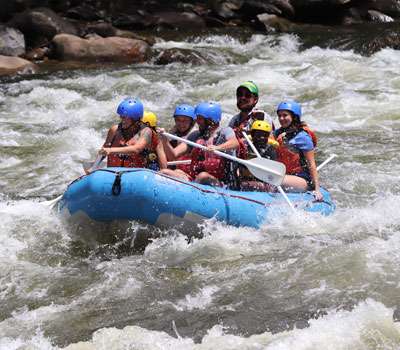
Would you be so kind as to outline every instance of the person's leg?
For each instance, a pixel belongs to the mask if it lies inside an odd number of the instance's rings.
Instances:
[[[191,181],[191,180],[190,176],[181,170],[179,169],[174,170],[170,169],[162,169],[160,172],[160,173],[173,177],[181,179],[187,181]]]
[[[303,178],[298,176],[292,175],[285,175],[284,179],[282,183],[282,186],[285,191],[294,192],[304,192],[308,190],[308,185],[307,181]]]
[[[203,184],[205,184],[219,186],[221,185],[220,181],[215,177],[211,175],[207,172],[202,172],[198,174],[195,179],[195,182]]]

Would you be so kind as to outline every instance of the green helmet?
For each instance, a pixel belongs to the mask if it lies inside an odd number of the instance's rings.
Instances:
[[[259,92],[257,85],[252,81],[247,81],[240,84],[237,89],[240,89],[238,88],[243,87],[250,91],[253,94],[257,96],[258,96]]]

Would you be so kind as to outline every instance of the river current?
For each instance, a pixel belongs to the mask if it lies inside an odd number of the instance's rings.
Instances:
[[[209,63],[198,66],[176,64],[157,66],[149,63],[120,68],[104,68],[51,73],[1,83],[0,93],[0,349],[153,349],[400,349],[400,323],[396,322],[400,300],[400,168],[400,77],[398,73],[399,51],[386,49],[366,58],[352,52],[315,48],[299,51],[300,43],[294,36],[286,35],[272,38],[255,34],[246,42],[224,35],[215,35],[180,42],[162,41],[155,45],[161,48],[177,47],[197,50],[209,59]],[[171,126],[174,106],[182,101],[194,104],[202,100],[216,100],[222,104],[224,124],[236,113],[235,88],[245,80],[254,80],[260,88],[260,107],[273,115],[278,102],[287,98],[296,99],[303,104],[304,118],[319,136],[318,163],[333,153],[339,155],[320,172],[321,183],[331,191],[338,210],[330,217],[307,214],[276,218],[273,223],[259,230],[232,227],[211,221],[204,225],[205,238],[189,242],[177,231],[164,231],[141,252],[131,250],[131,239],[137,230],[155,230],[133,221],[124,233],[110,226],[80,232],[86,237],[101,235],[106,238],[89,242],[78,238],[75,230],[41,202],[62,194],[69,182],[82,174],[82,163],[94,158],[110,125],[117,121],[115,110],[120,100],[128,95],[140,96],[147,110],[157,113],[161,126]]]

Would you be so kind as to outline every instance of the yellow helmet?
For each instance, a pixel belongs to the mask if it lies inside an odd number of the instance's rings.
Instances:
[[[144,123],[148,123],[150,127],[154,127],[153,128],[157,126],[157,115],[152,112],[148,111],[144,111],[143,116],[141,120]]]
[[[251,127],[251,130],[259,130],[267,132],[271,132],[272,131],[272,127],[271,126],[268,122],[261,120],[258,120],[254,121]]]

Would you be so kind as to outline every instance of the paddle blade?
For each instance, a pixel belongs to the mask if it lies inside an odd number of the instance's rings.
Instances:
[[[270,160],[265,158],[254,158],[249,160],[248,159],[246,165],[248,169],[252,174],[255,177],[267,183],[272,184],[276,186],[280,186],[282,182],[286,172],[286,168],[284,164],[279,162]]]
[[[97,155],[97,156],[94,162],[93,163],[89,162],[84,162],[83,164],[83,168],[86,174],[88,174],[100,168],[102,162],[105,158],[105,156],[101,155]]]
[[[40,202],[43,205],[47,206],[51,209],[53,209],[58,203],[61,200],[62,196],[61,194],[60,196],[59,196],[52,200]]]

